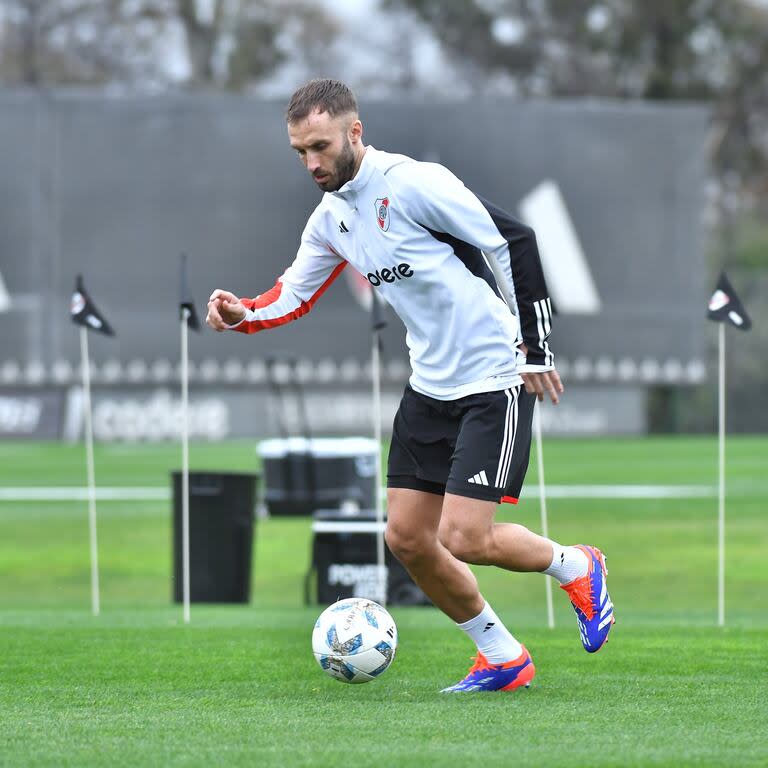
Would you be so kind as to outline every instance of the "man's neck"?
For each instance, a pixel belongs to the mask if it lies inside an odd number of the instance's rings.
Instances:
[[[361,148],[358,154],[357,154],[354,168],[352,178],[354,179],[357,175],[359,171],[362,164],[363,159],[367,150],[367,146],[361,145]]]

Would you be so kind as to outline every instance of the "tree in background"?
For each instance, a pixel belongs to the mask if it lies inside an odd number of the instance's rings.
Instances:
[[[330,16],[316,3],[305,0],[178,0],[179,17],[184,26],[192,72],[187,84],[198,85],[215,85],[232,89],[244,89],[269,77],[281,65],[291,60],[301,60],[302,68],[311,71],[318,68],[324,60],[324,52],[340,32]]]
[[[302,50],[310,66],[320,60],[322,49],[338,34],[335,26],[312,0],[5,0],[0,7],[0,83],[11,86],[97,85],[138,90],[165,90],[179,87],[242,88],[265,79],[296,50]]]
[[[375,80],[377,96],[434,90],[447,96],[463,77],[466,92],[532,97],[579,97],[709,100],[715,104],[714,162],[720,174],[736,175],[736,187],[757,199],[768,200],[768,4],[762,0],[678,0],[644,3],[633,0],[378,0],[367,0],[372,13],[364,55],[368,72],[388,72]],[[340,47],[352,48],[353,39],[344,40],[344,5],[331,14],[328,4],[310,0],[4,0],[0,7],[0,83],[7,85],[93,85],[152,90],[195,87],[246,89],[267,84],[287,67],[288,75],[272,91],[286,97],[300,79],[332,72],[369,91],[370,74],[359,83],[354,80],[364,67],[359,54],[345,62],[333,60]],[[442,65],[452,68],[441,84],[420,74],[414,42],[416,29],[443,52]],[[394,45],[383,33],[384,26],[398,27]],[[346,34],[360,37],[360,28]]]
[[[496,82],[503,76],[522,97],[590,97],[712,101],[715,106],[713,160],[720,174],[737,175],[744,194],[766,201],[768,193],[768,5],[754,0],[678,0],[644,3],[631,0],[384,0],[385,7],[408,12],[433,29],[435,36],[454,58],[475,69],[485,81]],[[483,83],[477,80],[474,86],[484,92]]]
[[[6,0],[0,18],[0,80],[8,86],[29,85],[40,87],[59,85],[130,85],[142,81],[149,87],[184,77],[171,57],[158,62],[160,46],[173,46],[173,39],[180,31],[168,11],[171,3],[160,0],[140,3],[125,3],[118,0]]]

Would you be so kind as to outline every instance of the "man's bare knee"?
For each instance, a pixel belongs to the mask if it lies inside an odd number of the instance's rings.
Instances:
[[[434,548],[434,543],[427,537],[407,528],[388,523],[385,533],[385,538],[387,545],[397,559],[406,564],[418,562],[431,554]]]
[[[484,564],[487,560],[488,539],[485,531],[453,525],[441,525],[438,534],[439,541],[449,550],[454,557],[466,563],[477,564]]]
[[[492,502],[464,497],[452,494],[446,494],[443,505],[441,518],[438,530],[438,539],[454,557],[466,563],[475,564],[486,564],[491,562],[490,553],[493,543],[493,529],[496,506]]]

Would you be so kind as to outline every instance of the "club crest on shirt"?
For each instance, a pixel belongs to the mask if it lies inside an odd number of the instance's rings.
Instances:
[[[389,201],[388,197],[376,199],[374,206],[376,211],[377,221],[379,226],[382,231],[388,231],[390,222],[389,213]]]

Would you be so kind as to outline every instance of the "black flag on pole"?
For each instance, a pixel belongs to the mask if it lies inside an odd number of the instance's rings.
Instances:
[[[721,272],[715,291],[709,301],[708,318],[716,322],[728,323],[741,330],[746,331],[750,329],[752,325],[751,319],[724,272]]]
[[[84,287],[82,275],[77,275],[75,290],[72,296],[70,310],[73,322],[94,331],[110,336],[115,336],[114,330],[99,311],[88,294]]]
[[[187,255],[182,253],[181,258],[180,281],[180,318],[184,320],[185,314],[184,310],[187,310],[186,318],[188,328],[199,332],[201,328],[195,305],[189,289],[187,274]]]

